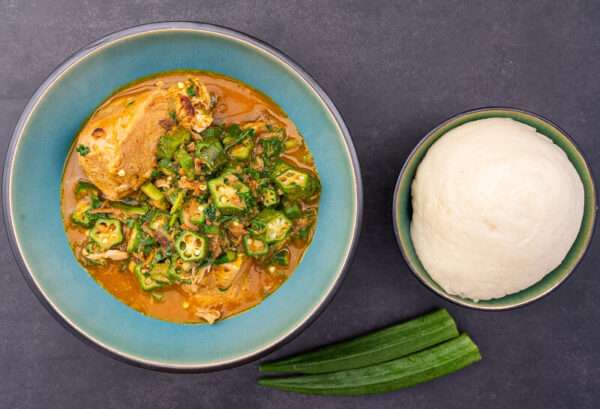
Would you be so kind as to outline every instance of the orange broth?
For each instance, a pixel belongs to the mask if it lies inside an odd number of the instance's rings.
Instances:
[[[243,270],[228,289],[224,291],[214,288],[201,288],[194,294],[185,291],[178,285],[172,285],[162,290],[163,298],[157,301],[151,294],[141,289],[137,279],[127,268],[126,262],[110,262],[104,266],[84,266],[98,283],[114,296],[129,306],[146,315],[163,320],[181,323],[200,322],[194,313],[194,305],[210,299],[220,306],[222,319],[244,311],[256,305],[280,286],[291,274],[297,266],[311,240],[305,242],[291,241],[288,247],[290,251],[290,261],[288,266],[279,266],[274,273],[249,256],[244,262]],[[265,95],[240,82],[224,76],[213,73],[190,71],[182,71],[169,73],[143,79],[119,90],[102,104],[108,104],[115,98],[153,86],[159,80],[168,85],[192,77],[196,78],[205,84],[210,93],[217,97],[218,102],[214,112],[215,123],[219,124],[240,123],[253,121],[266,112],[284,125],[288,135],[302,138],[295,126],[282,109]],[[72,148],[66,160],[62,185],[62,197],[61,206],[67,237],[76,255],[86,237],[86,230],[70,221],[70,216],[75,208],[77,201],[74,192],[75,184],[86,177]],[[317,172],[306,146],[303,142],[300,146],[284,152],[281,157],[316,176]],[[319,197],[304,206],[317,209]]]

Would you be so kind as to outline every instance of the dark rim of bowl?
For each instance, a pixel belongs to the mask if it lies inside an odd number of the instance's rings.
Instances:
[[[585,257],[595,234],[597,221],[596,215],[598,207],[598,200],[594,174],[585,155],[573,138],[562,128],[552,121],[539,114],[523,109],[504,106],[485,106],[460,112],[447,118],[432,129],[423,137],[419,141],[409,154],[402,167],[397,179],[393,195],[393,204],[392,208],[393,226],[396,239],[405,263],[413,274],[424,287],[435,294],[461,307],[485,311],[503,311],[512,310],[526,306],[550,294],[570,278]],[[558,130],[573,146],[582,158],[585,166],[589,174],[592,184],[594,203],[593,216],[591,231],[583,252],[567,275],[550,288],[536,296],[521,302],[511,305],[497,307],[484,305],[479,305],[469,300],[462,302],[443,291],[432,287],[413,267],[405,250],[398,227],[397,211],[398,203],[398,193],[408,165],[416,153],[430,136],[446,125],[462,117],[479,112],[493,111],[500,110],[524,114],[531,116],[545,122]]]
[[[363,192],[360,166],[350,133],[338,109],[323,89],[306,70],[291,58],[275,47],[263,41],[242,32],[226,27],[208,23],[188,21],[166,21],[137,25],[111,33],[73,53],[56,67],[35,91],[22,112],[13,131],[5,158],[2,192],[4,196],[3,206],[5,223],[12,253],[26,282],[39,301],[60,324],[86,343],[113,358],[140,367],[159,371],[179,373],[209,372],[239,366],[264,356],[295,338],[316,320],[333,299],[341,284],[353,259],[360,233],[363,209]],[[341,132],[350,157],[356,189],[356,217],[351,239],[346,258],[341,266],[338,277],[325,297],[313,312],[300,324],[288,334],[276,342],[264,348],[225,363],[183,366],[155,361],[148,361],[112,350],[97,342],[94,338],[65,320],[51,304],[36,284],[19,250],[12,215],[10,211],[10,183],[17,145],[30,114],[40,98],[59,76],[68,69],[96,50],[123,38],[152,32],[173,31],[186,30],[220,34],[262,50],[295,72],[317,95],[327,108]]]

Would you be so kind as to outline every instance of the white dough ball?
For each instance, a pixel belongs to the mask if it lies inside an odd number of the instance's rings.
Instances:
[[[470,122],[453,129],[441,137],[428,151],[418,168],[412,186],[413,217],[411,224],[411,235],[418,256],[428,273],[446,292],[476,301],[497,298],[520,291],[536,283],[561,263],[577,237],[582,220],[584,207],[584,189],[580,177],[562,149],[532,127],[508,118],[491,118]]]

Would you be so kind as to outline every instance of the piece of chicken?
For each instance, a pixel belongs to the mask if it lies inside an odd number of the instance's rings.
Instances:
[[[191,78],[183,82],[178,82],[177,85],[170,88],[169,93],[174,96],[175,110],[179,125],[198,133],[210,126],[213,121],[212,111],[213,107],[213,101],[205,85],[197,79]]]
[[[108,101],[95,112],[78,136],[77,146],[83,145],[83,152],[88,152],[79,156],[79,163],[88,177],[102,192],[108,199],[117,200],[137,190],[149,177],[156,164],[156,151],[159,138],[172,127],[177,125],[199,133],[213,122],[211,97],[206,88],[200,81],[192,79],[172,85],[166,89],[159,86],[119,96]],[[171,117],[174,113],[177,120]]]
[[[156,163],[156,152],[158,140],[165,131],[158,122],[169,117],[169,105],[167,93],[159,88],[116,97],[97,110],[79,134],[77,145],[86,147],[88,151],[86,155],[79,154],[79,163],[88,177],[102,192],[108,199],[117,200],[138,189],[150,175]]]
[[[209,309],[197,308],[195,312],[195,315],[199,318],[205,321],[209,324],[212,324],[221,317],[221,313],[219,310],[213,309]]]
[[[247,265],[243,265],[246,258],[243,254],[239,254],[235,260],[233,261],[218,265],[214,265],[211,270],[211,272],[213,275],[217,288],[222,291],[228,289],[232,284],[238,275],[247,268]]]

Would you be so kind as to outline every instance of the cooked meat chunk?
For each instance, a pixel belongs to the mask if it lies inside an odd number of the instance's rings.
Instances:
[[[197,309],[196,310],[196,316],[204,320],[209,324],[212,324],[221,317],[221,312],[217,310],[213,309],[203,309],[199,308]]]
[[[117,200],[138,189],[150,175],[156,164],[156,153],[157,143],[164,130],[159,122],[169,117],[168,98],[163,90],[148,90],[111,99],[97,110],[78,136],[78,146],[82,145],[90,149],[86,155],[79,155],[80,165],[92,183],[98,187],[108,199]]]
[[[150,175],[156,164],[156,151],[159,138],[176,124],[192,131],[201,132],[213,122],[211,97],[206,88],[200,81],[191,79],[173,85],[166,89],[159,87],[122,95],[110,100],[98,109],[78,136],[77,146],[83,146],[84,153],[79,156],[80,165],[89,178],[102,192],[107,199],[116,200],[126,196],[139,188]]]
[[[213,121],[212,111],[213,107],[213,103],[210,94],[204,84],[197,80],[191,78],[184,82],[179,82],[176,87],[170,87],[169,92],[174,98],[176,115],[180,126],[198,133],[207,128]]]

